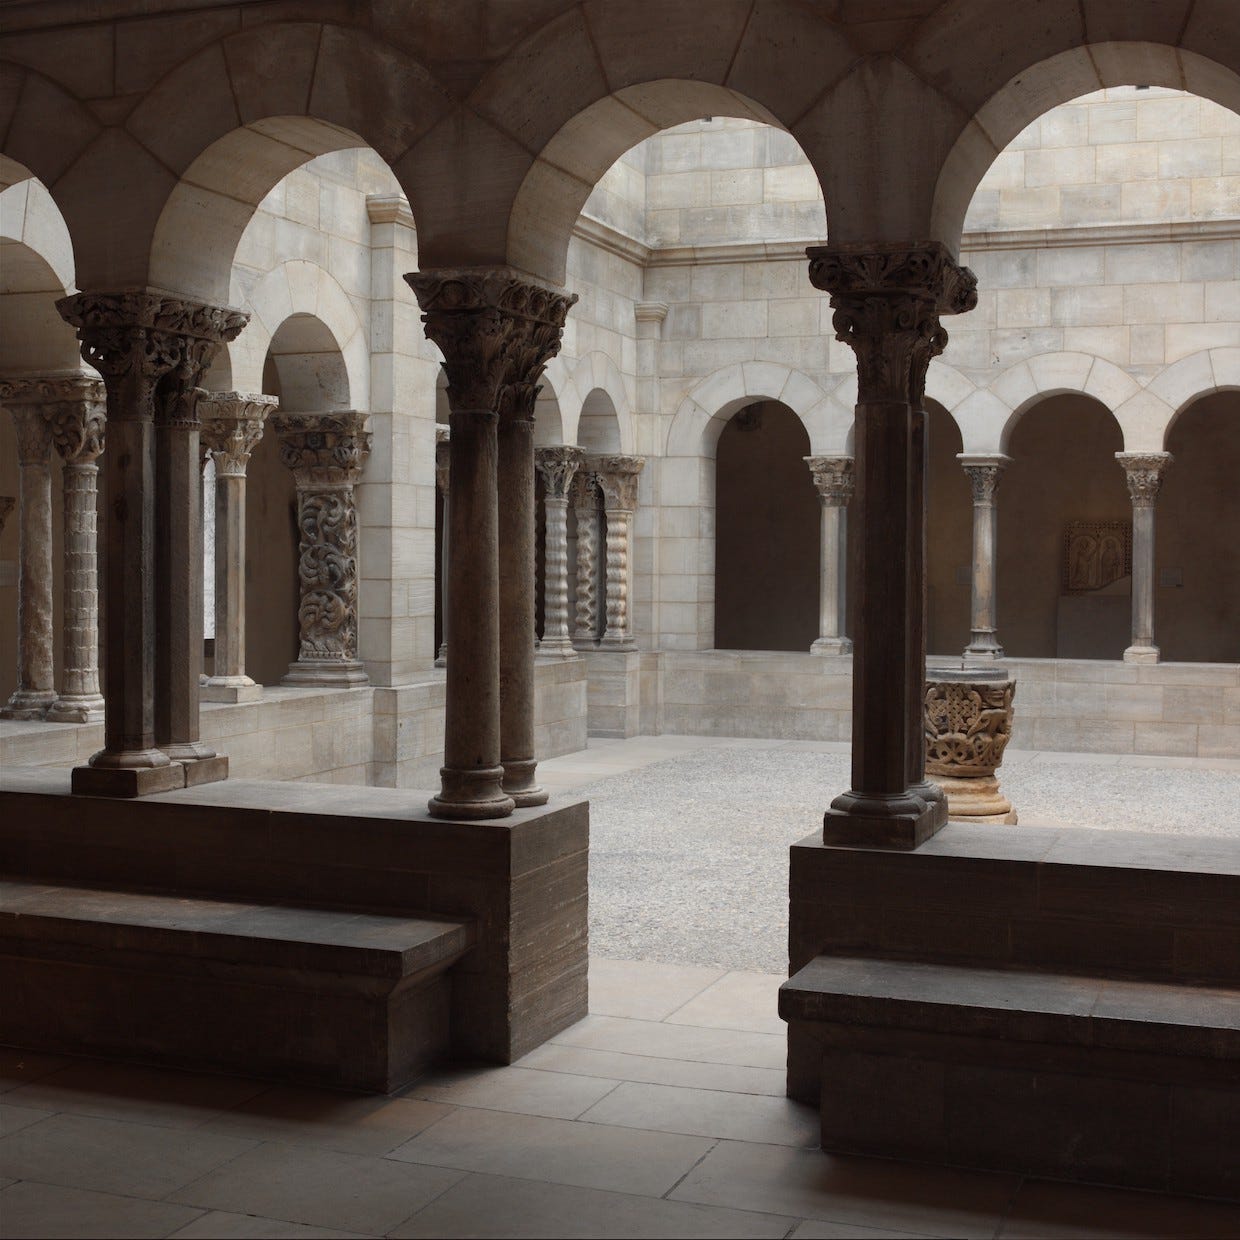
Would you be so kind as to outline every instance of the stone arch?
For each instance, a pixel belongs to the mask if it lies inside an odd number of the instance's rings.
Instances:
[[[536,443],[547,445],[574,442],[568,436],[568,427],[577,423],[583,399],[577,391],[573,377],[562,354],[558,354],[548,363],[542,378],[543,391],[540,395],[538,405],[542,405],[544,401],[554,402],[554,419],[549,407],[540,425],[539,409],[536,405]],[[554,430],[560,437],[556,439],[546,437]]]
[[[1160,447],[1164,447],[1169,440],[1175,423],[1186,410],[1202,397],[1218,391],[1240,391],[1240,347],[1218,347],[1192,354],[1169,365],[1150,382],[1146,390],[1164,402],[1169,412],[1162,434]]]
[[[295,312],[283,320],[271,337],[267,352],[268,368],[263,388],[271,388],[273,378],[278,385],[282,410],[289,412],[312,412],[349,409],[355,406],[347,365],[337,338],[322,318],[313,313]]]
[[[561,408],[565,435],[572,433],[572,442],[602,450],[631,454],[636,450],[635,426],[626,380],[612,358],[600,351],[592,351],[579,359],[573,370],[571,387],[576,404],[571,408],[565,403]],[[588,444],[582,440],[582,422],[593,412],[587,407],[594,393],[603,393],[609,403],[618,443],[612,447]]]
[[[1090,43],[1086,37],[1039,60],[1012,65],[1017,70],[969,110],[969,117],[944,159],[936,180],[930,223],[930,235],[958,252],[967,209],[983,176],[997,157],[1024,128],[1052,107],[1101,89],[1139,83],[1188,91],[1240,113],[1240,51],[1233,34],[1221,39],[1222,31],[1211,31],[1211,23],[1220,21],[1204,12],[1190,14],[1182,34],[1152,9],[1128,13],[1124,24],[1128,38]],[[1050,35],[1045,32],[1026,47],[1037,51],[1050,37],[1061,41],[1064,34]],[[1065,14],[1064,32],[1084,22],[1078,15]],[[1232,67],[1217,57],[1231,53]]]

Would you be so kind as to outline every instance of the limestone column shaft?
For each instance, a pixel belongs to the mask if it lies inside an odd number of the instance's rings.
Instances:
[[[1155,641],[1154,608],[1154,590],[1156,566],[1155,543],[1155,508],[1165,472],[1173,459],[1170,453],[1121,453],[1115,455],[1124,470],[1133,508],[1132,577],[1132,639],[1122,658],[1128,662],[1149,664],[1159,662],[1160,653]]]
[[[632,632],[630,608],[632,561],[633,519],[637,501],[638,478],[644,465],[644,458],[635,456],[604,456],[593,459],[592,464],[602,496],[606,525],[605,628],[599,647],[611,649],[633,649],[635,645]]]
[[[450,486],[450,430],[440,425],[436,430],[436,487],[442,498],[442,514],[440,544],[440,593],[441,639],[434,666],[446,666],[448,647],[448,591],[450,546],[448,512],[448,498]]]
[[[835,799],[823,819],[826,843],[907,849],[916,847],[946,822],[946,804],[941,791],[926,781],[923,712],[925,656],[925,416],[922,406],[926,370],[931,358],[946,345],[939,314],[963,312],[976,304],[976,280],[937,243],[896,246],[847,245],[810,248],[810,282],[831,295],[835,333],[857,356],[858,400],[856,415],[855,499],[860,527],[853,549],[860,619],[854,638],[852,789]]]
[[[958,458],[971,484],[973,509],[971,597],[971,637],[963,657],[970,662],[993,662],[1004,658],[1004,650],[997,637],[997,559],[998,515],[995,496],[1003,471],[1010,462],[1008,456],[959,454]]]
[[[245,572],[246,546],[246,476],[249,459],[263,432],[265,419],[279,404],[273,396],[230,392],[205,394],[199,401],[203,450],[214,461],[214,613],[215,617],[214,670],[200,693],[204,700],[233,702],[255,700],[261,696],[261,689],[246,673],[246,595]]]
[[[576,299],[505,269],[456,269],[411,273],[406,277],[422,308],[425,331],[444,356],[450,408],[448,525],[452,554],[445,621],[453,651],[447,665],[444,763],[440,792],[430,803],[430,812],[439,817],[477,819],[506,816],[516,804],[533,805],[547,800],[535,781],[534,732],[534,470],[532,420],[542,370],[558,349],[567,311]]]
[[[193,519],[201,506],[196,435],[183,434],[175,453],[177,478],[163,478],[164,507],[177,512],[177,528],[160,533],[165,570],[172,571],[175,550],[193,563],[175,566],[174,579],[156,582],[156,469],[153,425],[157,408],[165,426],[180,419],[193,420],[193,392],[219,344],[235,338],[248,319],[240,312],[152,293],[80,293],[57,302],[63,318],[78,329],[84,359],[103,375],[107,400],[108,450],[103,456],[107,499],[104,534],[107,543],[105,700],[105,748],[74,772],[74,790],[116,795],[136,795],[185,782],[185,772],[151,773],[169,765],[169,757],[156,746],[156,701],[159,696],[162,728],[185,733],[167,741],[197,740],[197,654],[182,667],[173,666],[172,647],[188,649],[190,631],[202,621],[186,614],[201,594],[201,567],[194,558]],[[177,634],[160,635],[162,676],[157,675],[156,596],[171,597]],[[197,573],[198,588],[180,582]]]
[[[538,654],[545,658],[572,657],[575,653],[569,629],[567,515],[571,485],[584,459],[584,450],[574,446],[551,446],[536,449],[536,464],[544,483],[545,534],[544,631]]]
[[[599,639],[598,589],[599,567],[599,537],[601,525],[601,498],[596,477],[590,469],[582,468],[576,474],[570,487],[570,494],[576,522],[575,595],[573,645],[576,650],[595,649]]]
[[[316,413],[278,413],[270,419],[279,438],[282,462],[293,472],[298,499],[299,553],[299,655],[281,682],[287,685],[350,686],[368,684],[368,677],[358,655],[358,523],[354,489],[371,448],[371,434],[366,428],[367,415],[359,410]]]
[[[105,447],[106,397],[102,381],[81,374],[64,380],[64,400],[47,405],[46,411],[56,448],[63,460],[64,548],[62,678],[61,692],[46,716],[51,721],[84,723],[104,720],[104,701],[100,686],[98,651],[97,494],[98,459]]]
[[[820,608],[819,637],[811,644],[811,653],[820,655],[851,654],[852,641],[846,636],[846,592],[847,506],[852,497],[854,488],[853,459],[849,457],[812,456],[804,458],[810,469],[821,504],[820,571]]]
[[[17,686],[0,713],[1,718],[25,720],[42,719],[56,698],[54,672],[53,629],[51,462],[52,434],[44,412],[45,386],[40,379],[4,381],[0,386],[0,398],[10,410],[17,433],[19,472],[18,657]]]

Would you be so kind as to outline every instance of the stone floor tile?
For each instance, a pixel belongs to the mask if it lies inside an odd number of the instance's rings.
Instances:
[[[650,1196],[662,1196],[710,1149],[711,1141],[610,1126],[515,1115],[502,1112],[461,1109],[388,1155],[389,1159]]]
[[[823,1220],[807,1220],[791,1232],[790,1240],[924,1240],[924,1236],[914,1232],[900,1232],[883,1229],[866,1228]]]
[[[266,1087],[262,1082],[240,1078],[187,1072],[99,1060],[79,1060],[8,1093],[7,1101],[54,1112],[66,1112],[161,1126],[190,1128],[201,1126],[216,1115],[262,1092]]]
[[[785,1096],[786,1073],[781,1069],[759,1068],[668,1059],[548,1043],[518,1061],[520,1065],[551,1071],[621,1080],[778,1097]]]
[[[725,974],[695,997],[666,1018],[669,1023],[723,1028],[782,1036],[786,1034],[786,1024],[778,1016],[778,988],[786,978],[779,974],[733,971]]]
[[[364,1233],[345,1231],[319,1227],[250,1215],[235,1214],[221,1211],[211,1211],[201,1215],[194,1221],[172,1234],[171,1240],[366,1240]]]
[[[590,959],[589,980],[589,1010],[594,1014],[657,1021],[665,1019],[723,976],[725,971],[718,969],[644,961],[621,961],[594,957]]]
[[[1216,1240],[1240,1235],[1240,1205],[1143,1192],[1055,1182],[1031,1180],[1023,1183],[1004,1219],[999,1234],[1002,1240],[1069,1240],[1106,1237],[1195,1238]]]
[[[29,1125],[49,1117],[53,1112],[39,1110],[22,1106],[16,1106],[5,1104],[0,1104],[0,1137],[8,1136]]]
[[[381,1156],[449,1113],[450,1107],[420,1100],[349,1094],[326,1090],[280,1086],[269,1089],[210,1121],[203,1130],[261,1141],[275,1141],[326,1148],[360,1155]]]
[[[722,1142],[690,1172],[670,1196],[674,1199],[825,1220],[853,1227],[867,1227],[943,1237],[992,1237],[1018,1182],[1016,1177],[880,1160],[827,1155],[822,1152],[740,1142]]]
[[[561,1044],[663,1058],[774,1069],[782,1069],[786,1064],[786,1037],[769,1034],[759,1034],[600,1016],[590,1016],[556,1035],[552,1041]]]
[[[403,1091],[405,1096],[451,1106],[464,1106],[519,1113],[550,1118],[575,1119],[616,1087],[614,1081],[511,1066],[507,1067],[434,1071]]]
[[[398,1238],[435,1238],[449,1236],[533,1238],[622,1238],[660,1240],[665,1237],[784,1237],[792,1223],[790,1218],[684,1204],[662,1199],[473,1173],[389,1234]]]
[[[0,1047],[0,1095],[61,1069],[74,1060],[65,1057],[43,1054],[16,1048]]]
[[[245,1214],[367,1234],[382,1234],[406,1219],[461,1178],[459,1171],[402,1163],[307,1147],[272,1143],[256,1147],[177,1192],[172,1200],[225,1212]]]
[[[188,1207],[45,1183],[19,1182],[0,1192],[0,1238],[17,1238],[65,1237],[69,1238],[110,1237],[164,1237],[199,1216],[200,1211]]]
[[[780,1098],[624,1082],[581,1117],[585,1121],[666,1132],[810,1148],[819,1147],[820,1120],[817,1109]]]
[[[0,1175],[130,1196],[161,1198],[251,1148],[252,1142],[196,1131],[178,1130],[173,1137],[167,1128],[60,1113],[0,1140]]]

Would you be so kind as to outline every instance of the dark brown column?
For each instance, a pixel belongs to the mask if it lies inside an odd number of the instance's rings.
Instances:
[[[933,835],[947,820],[942,792],[926,780],[923,715],[925,652],[925,415],[922,409],[926,368],[947,341],[938,316],[968,310],[976,303],[975,277],[936,242],[915,245],[813,247],[809,250],[811,282],[831,295],[837,338],[850,345],[858,358],[855,479],[856,513],[860,523],[852,567],[859,603],[859,624],[854,639],[852,789],[834,800],[823,821],[826,843],[909,849]]]

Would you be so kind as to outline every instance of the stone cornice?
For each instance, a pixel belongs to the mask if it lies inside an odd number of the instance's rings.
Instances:
[[[372,224],[391,223],[414,229],[415,221],[407,199],[402,195],[367,195],[366,206],[369,219]]]

